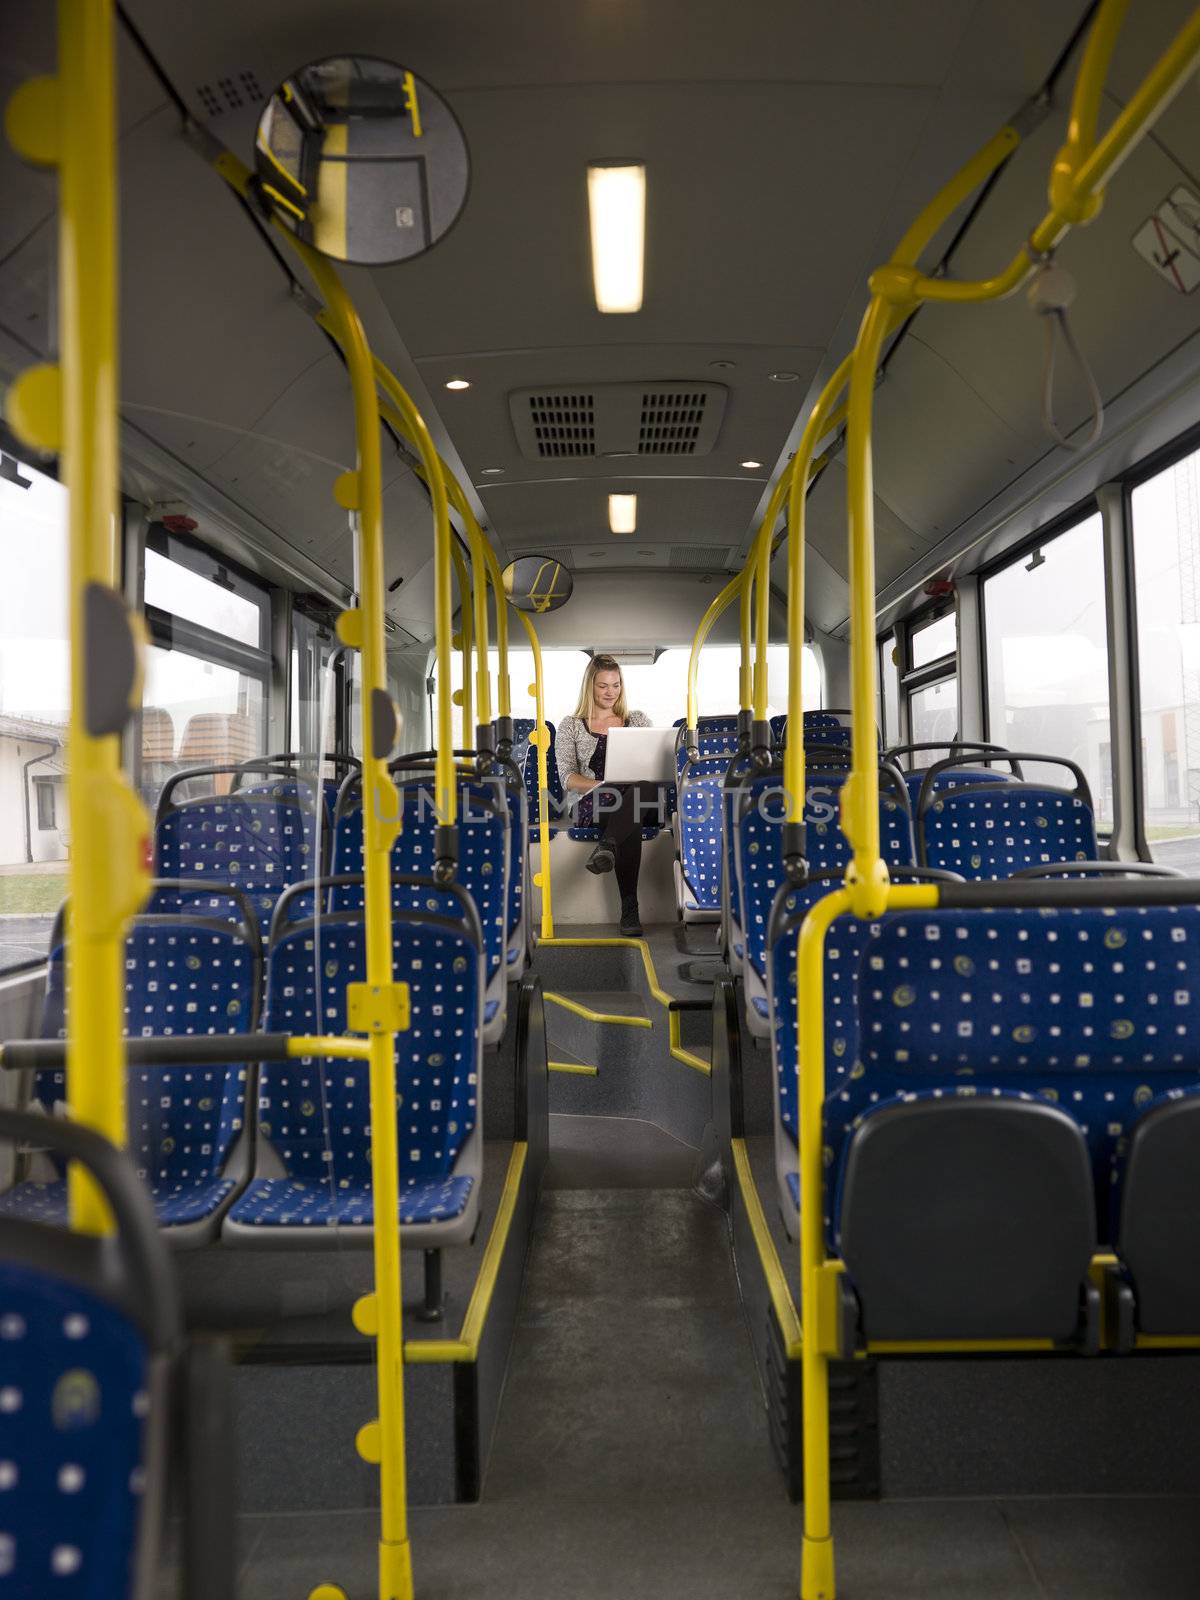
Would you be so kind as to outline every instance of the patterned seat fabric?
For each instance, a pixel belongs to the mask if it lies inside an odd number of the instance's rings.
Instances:
[[[401,1174],[400,1223],[450,1221],[465,1209],[476,1178],[453,1170],[478,1115],[481,1014],[478,949],[465,924],[396,918],[393,937],[394,967],[411,985],[411,1026],[396,1039],[397,1119]],[[259,1087],[259,1136],[269,1143],[284,1168],[284,1176],[255,1178],[228,1214],[230,1225],[258,1228],[368,1227],[373,1223],[370,1146],[369,1070],[365,1062],[307,1058],[263,1066]],[[294,1034],[346,1032],[346,986],[365,977],[364,925],[357,913],[334,913],[320,923],[285,929],[270,950],[266,1029]]]
[[[740,791],[737,842],[738,876],[743,900],[746,959],[764,981],[767,976],[767,945],[772,909],[785,878],[782,848],[785,796],[779,773],[762,775]],[[842,870],[850,859],[850,847],[840,827],[840,797],[846,774],[813,772],[807,775],[805,800],[806,848],[809,874]],[[898,793],[888,793],[881,782],[879,809],[881,857],[891,866],[911,866],[915,858],[911,818]],[[794,908],[790,898],[784,901],[784,914],[791,915]]]
[[[1083,799],[1064,790],[1030,783],[1010,781],[951,790],[935,797],[918,822],[918,836],[925,864],[954,871],[971,880],[1005,879],[1021,868],[1055,862],[1095,860],[1098,849],[1092,809]]]
[[[716,911],[721,906],[723,782],[729,759],[727,755],[716,755],[689,762],[682,772],[678,788],[678,825],[680,863],[685,886],[684,909],[690,911]]]
[[[219,1208],[236,1186],[223,1174],[234,1143],[244,1126],[247,1073],[245,1065],[220,1065],[130,1068],[128,1082],[129,1154],[152,1196],[159,1225],[168,1228],[201,1221]],[[239,928],[207,922],[152,916],[136,921],[125,946],[126,1024],[128,1036],[248,1035],[258,1028],[261,984],[260,956]],[[62,1178],[47,1184],[24,1182],[0,1199],[0,1210],[33,1220],[60,1222],[66,1218],[66,1185]],[[60,944],[51,954],[43,1016],[43,1038],[65,1038],[65,958]],[[63,1072],[40,1072],[34,1092],[44,1108],[52,1113],[66,1097]]]
[[[495,786],[463,782],[459,788],[460,824],[458,831],[459,858],[456,880],[470,895],[480,916],[488,981],[504,970],[507,939],[507,897],[510,844],[508,810],[497,808]],[[431,782],[417,778],[400,784],[402,827],[391,853],[392,873],[432,881],[437,823]],[[360,874],[363,869],[362,811],[357,796],[344,794],[334,832],[332,865],[333,875]],[[364,905],[361,884],[335,887],[333,905],[339,911],[360,911]],[[410,904],[404,891],[396,904]]]
[[[61,1596],[76,1600],[132,1594],[146,1456],[150,1359],[144,1334],[114,1305],[52,1271],[3,1260],[0,1271],[0,1590],[14,1596]]]
[[[738,718],[736,714],[700,716],[697,731],[697,746],[702,757],[723,755],[727,758],[735,754],[738,747]],[[676,751],[676,772],[680,774],[687,759],[687,751],[681,744]],[[676,719],[673,725],[677,728],[684,728],[684,719]]]
[[[233,791],[240,796],[263,796],[297,803],[311,810],[315,808],[318,790],[311,779],[280,777],[248,784]],[[319,791],[325,809],[321,819],[322,832],[327,833],[332,826],[337,798],[343,778],[325,778],[320,781]]]
[[[934,781],[934,791],[956,787],[971,787],[984,784],[1005,785],[1014,780],[1007,774],[986,769],[954,768],[940,775]],[[904,773],[905,782],[908,790],[914,817],[916,817],[921,793],[928,768]]]
[[[850,1073],[826,1100],[825,1157],[831,1176],[841,1171],[849,1138],[862,1119],[886,1101],[920,1092],[932,1096],[1019,1093],[1057,1104],[1077,1121],[1086,1138],[1096,1186],[1098,1226],[1102,1237],[1108,1232],[1112,1188],[1131,1125],[1160,1093],[1196,1083],[1196,1000],[1200,993],[1200,909],[1151,908],[901,913],[876,924],[860,970],[858,998],[859,1055]]]
[[[537,749],[528,740],[535,726],[534,718],[514,718],[514,740],[512,759],[523,772],[528,805],[528,820],[531,828],[540,821],[540,800],[538,784]],[[549,821],[558,821],[563,800],[563,792],[554,752],[556,732],[554,724],[547,720],[546,725],[551,743],[547,752],[547,787],[551,801]]]
[[[316,851],[316,813],[314,807],[290,797],[239,791],[229,795],[191,800],[167,809],[157,820],[155,843],[156,876],[199,885],[232,885],[250,897],[265,932],[280,894],[288,886],[321,874]],[[193,896],[163,889],[156,897],[153,909],[158,912],[196,911],[204,904]],[[292,908],[295,916],[311,915],[312,903],[302,904],[298,897]],[[219,914],[229,904],[216,895],[211,909]]]
[[[727,767],[722,799],[722,829],[725,881],[727,886],[726,907],[729,919],[729,934],[731,943],[741,947],[737,952],[739,961],[744,950],[744,939],[742,933],[744,917],[744,903],[736,849],[735,806],[737,790],[731,786],[731,780],[749,771],[751,758],[748,752],[734,757]]]

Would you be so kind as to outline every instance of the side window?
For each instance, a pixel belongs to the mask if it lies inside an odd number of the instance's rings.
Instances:
[[[909,723],[909,740],[914,743],[939,742],[950,743],[959,735],[960,725],[957,668],[957,613],[951,602],[913,621],[907,629],[905,652],[897,693],[897,703],[901,692],[906,697]]]
[[[1105,589],[1101,516],[1095,513],[1022,555],[984,580],[982,587],[986,652],[987,720],[990,740],[1016,750],[1040,751],[1069,758],[1082,767],[1091,788],[1098,826],[1112,826],[1113,812]],[[1025,777],[1061,786],[1070,780],[1065,768],[1025,763]]]
[[[1153,858],[1192,874],[1200,872],[1200,454],[1198,450],[1133,488],[1131,497],[1142,745],[1142,781],[1145,833]]]
[[[0,703],[0,972],[45,961],[53,918],[65,894],[70,822],[66,791],[66,742],[69,713],[69,658],[67,632],[67,493],[55,479],[7,453],[0,460]]]
[[[190,767],[227,766],[264,754],[270,660],[268,650],[270,606],[268,590],[199,546],[157,525],[149,531],[145,556],[144,606],[151,636],[147,658],[137,762],[137,781],[144,799],[153,812],[165,781]],[[187,793],[228,792],[232,777],[223,774],[189,783]]]

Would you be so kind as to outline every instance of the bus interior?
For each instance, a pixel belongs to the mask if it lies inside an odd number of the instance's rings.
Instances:
[[[1200,1579],[1200,11],[1182,0],[557,1],[0,1],[0,1596],[23,1600],[602,1600],[1192,1599]],[[584,795],[624,718],[665,732],[624,749],[642,776]]]

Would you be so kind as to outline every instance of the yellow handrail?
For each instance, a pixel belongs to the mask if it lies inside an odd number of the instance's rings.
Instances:
[[[68,876],[67,1092],[71,1115],[121,1147],[127,1142],[124,1004],[124,927],[148,893],[148,816],[121,772],[120,728],[140,696],[140,634],[117,593],[118,469],[117,379],[116,136],[113,6],[106,0],[59,0],[57,77],[30,80],[12,97],[6,117],[10,141],[27,159],[59,169],[59,365],[31,367],[12,385],[6,410],[15,432],[40,451],[59,450],[68,498],[70,689],[67,784],[73,831]],[[98,1234],[111,1228],[110,1210],[90,1176],[72,1164],[69,1178],[72,1227]],[[113,649],[100,638],[101,622],[119,619],[128,632],[128,671],[112,684]],[[102,706],[108,687],[121,691],[114,706]]]
[[[462,685],[451,697],[462,709],[462,746],[471,749],[474,740],[473,705],[471,681],[471,664],[473,640],[472,607],[473,588],[460,547],[452,535],[450,542],[450,552],[458,586],[460,601],[460,624],[457,633],[452,636],[452,643],[458,643],[462,658]]]
[[[1074,224],[1087,221],[1100,206],[1104,184],[1200,62],[1200,11],[1195,12],[1100,141],[1094,142],[1104,75],[1128,0],[1102,0],[1075,84],[1067,142],[1056,156],[1049,184],[1051,209],[1013,261],[996,278],[971,282],[925,278],[914,265],[938,228],[1020,142],[1016,128],[1004,128],[944,187],[910,228],[889,262],[870,277],[871,297],[851,360],[847,439],[852,708],[852,772],[843,792],[843,828],[854,851],[843,889],[817,901],[802,923],[797,960],[797,1001],[799,1009],[799,1141],[804,1421],[804,1527],[800,1600],[833,1600],[835,1592],[830,1507],[827,1363],[837,1352],[836,1284],[823,1250],[822,1110],[824,1099],[823,957],[827,928],[842,913],[873,919],[889,909],[936,907],[940,894],[934,885],[891,885],[879,851],[877,750],[875,742],[874,530],[871,437],[875,375],[885,339],[901,319],[926,300],[984,301],[1012,291]]]
[[[534,664],[534,681],[529,689],[535,700],[536,725],[531,740],[537,750],[537,772],[538,784],[540,867],[533,880],[541,892],[541,936],[545,941],[554,937],[552,899],[548,767],[549,733],[545,722],[543,661],[540,644],[535,627],[525,611],[517,611],[528,637]],[[498,605],[503,603],[498,594]]]
[[[697,678],[699,655],[715,623],[740,592],[743,582],[743,574],[739,573],[731,579],[709,604],[694,635],[689,658],[687,686],[687,727],[694,730],[697,725],[698,708],[697,701]]]
[[[374,1210],[374,1292],[370,1297],[377,1344],[378,1428],[360,1431],[361,1448],[380,1468],[381,1519],[378,1564],[380,1600],[412,1600],[413,1582],[407,1520],[398,1142],[396,1113],[395,1035],[408,1027],[408,985],[394,982],[390,853],[399,829],[399,799],[387,765],[399,725],[386,685],[380,413],[372,357],[360,319],[334,267],[277,222],[273,224],[313,277],[326,307],[323,313],[344,353],[352,388],[358,469],[339,478],[335,490],[339,503],[358,514],[360,606],[338,617],[338,636],[362,653],[362,749],[366,982],[347,989],[347,1009],[352,1025],[368,1032]],[[440,740],[435,781],[443,824],[455,822],[456,789],[450,733],[449,661],[450,643],[450,543],[446,496],[436,455],[422,419],[404,395],[415,436],[429,458],[435,530],[435,606],[438,656]],[[249,194],[250,174],[239,160],[226,150],[214,162],[219,173],[241,195]]]

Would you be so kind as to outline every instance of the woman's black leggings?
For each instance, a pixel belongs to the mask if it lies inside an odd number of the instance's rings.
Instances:
[[[659,785],[647,782],[603,784],[604,802],[596,808],[600,813],[596,820],[602,825],[602,837],[613,845],[615,853],[615,873],[621,900],[636,899],[642,851],[642,827],[662,824],[662,793]],[[614,797],[620,797],[615,810],[608,809],[614,804]]]

